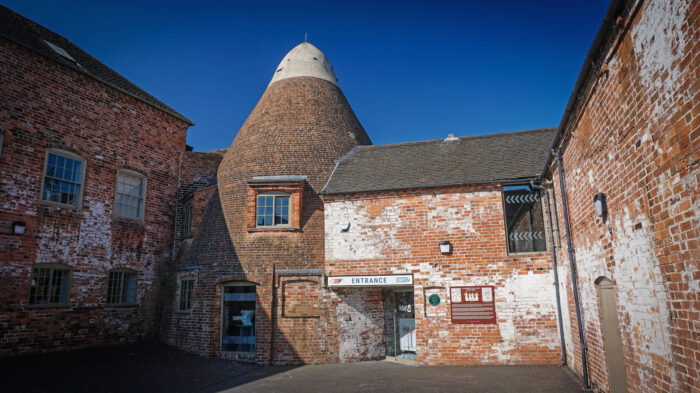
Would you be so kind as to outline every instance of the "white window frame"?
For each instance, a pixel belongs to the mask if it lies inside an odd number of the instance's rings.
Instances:
[[[85,184],[85,177],[87,166],[87,160],[84,158],[72,152],[54,148],[47,148],[45,154],[44,165],[41,180],[41,187],[39,199],[40,203],[44,204],[71,208],[76,210],[80,210],[82,206],[82,201]],[[45,188],[46,173],[48,165],[49,154],[59,155],[60,156],[81,162],[81,171],[80,182],[78,186],[78,191],[76,194],[76,199],[75,204],[67,204],[43,199]]]
[[[145,204],[147,192],[147,180],[146,176],[138,172],[132,170],[126,169],[118,169],[117,172],[115,184],[115,192],[114,197],[113,216],[126,219],[134,220],[142,222],[145,220]],[[118,188],[119,178],[121,174],[138,177],[143,181],[141,201],[139,209],[139,217],[135,217],[119,214],[117,212],[117,204],[118,194],[117,190]]]

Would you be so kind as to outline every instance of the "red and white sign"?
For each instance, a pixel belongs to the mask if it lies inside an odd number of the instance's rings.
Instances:
[[[451,287],[450,290],[452,323],[496,323],[495,303],[494,301],[493,286],[467,286],[463,287]]]

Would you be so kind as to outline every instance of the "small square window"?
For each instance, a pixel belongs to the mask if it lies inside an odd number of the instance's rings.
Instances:
[[[508,253],[542,252],[547,250],[546,234],[542,204],[539,192],[528,185],[503,186],[503,196],[506,231],[508,249]]]
[[[143,219],[144,204],[145,196],[146,180],[144,176],[132,171],[124,170],[120,170],[117,174],[116,196],[115,205],[115,215],[128,218]]]
[[[134,304],[136,301],[136,293],[137,273],[130,271],[109,271],[108,285],[107,304]]]
[[[261,227],[289,226],[289,220],[290,198],[289,194],[264,193],[257,196],[256,213],[256,226]]]
[[[48,150],[47,157],[43,181],[41,199],[46,202],[75,207],[79,207],[82,187],[84,166],[85,160],[71,153],[55,150]]]
[[[36,305],[64,305],[68,303],[68,298],[70,278],[70,268],[62,266],[46,266],[36,265],[32,272],[29,304]]]
[[[194,280],[192,279],[182,279],[180,285],[180,299],[179,310],[184,311],[182,310],[187,310],[191,309],[192,305],[192,299]]]

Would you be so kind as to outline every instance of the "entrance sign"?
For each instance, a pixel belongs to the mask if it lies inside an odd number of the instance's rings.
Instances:
[[[451,296],[451,307],[452,323],[496,323],[495,303],[493,294],[494,286],[471,286],[467,287],[452,287],[450,292]]]
[[[413,275],[368,275],[366,276],[328,276],[328,287],[344,287],[359,286],[363,287],[372,286],[413,286]]]

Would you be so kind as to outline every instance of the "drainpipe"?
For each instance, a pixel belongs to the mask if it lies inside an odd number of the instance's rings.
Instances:
[[[580,343],[582,363],[583,380],[585,389],[590,389],[590,383],[588,378],[587,361],[587,348],[583,331],[577,280],[570,229],[570,225],[568,215],[568,211],[561,160],[559,154],[552,147],[551,152],[556,159],[559,177],[563,214],[564,212],[565,229],[567,241],[568,254],[570,265],[573,292],[574,296],[575,306]]]
[[[542,190],[546,203],[546,208],[550,238],[550,246],[552,257],[553,272],[557,306],[558,322],[560,335],[561,355],[561,360],[563,365],[567,365],[567,360],[562,314],[561,308],[560,293],[557,264],[556,252],[555,247],[552,219],[549,197],[547,188],[535,184],[532,179],[530,183],[534,189]]]

